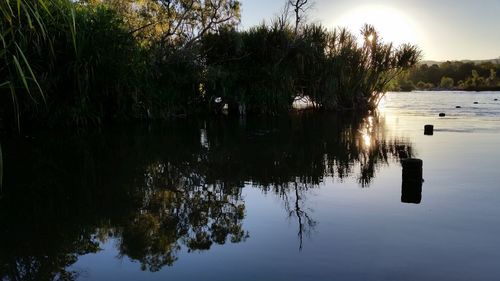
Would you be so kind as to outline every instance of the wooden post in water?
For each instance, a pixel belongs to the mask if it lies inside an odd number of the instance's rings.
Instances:
[[[402,189],[401,202],[406,203],[420,204],[421,200],[423,177],[423,161],[420,159],[409,158],[402,160],[403,171],[402,172]]]
[[[433,134],[434,126],[432,125],[425,125],[424,128],[424,133],[425,135],[429,135],[432,136]]]

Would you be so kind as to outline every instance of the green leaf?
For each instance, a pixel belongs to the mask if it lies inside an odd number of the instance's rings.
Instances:
[[[50,10],[48,8],[46,4],[46,1],[42,0],[37,1],[39,2],[47,13],[50,14]]]
[[[35,83],[41,95],[45,103],[46,101],[46,100],[42,89],[37,80],[35,75],[30,66],[30,65],[23,52],[17,43],[15,43],[15,44],[22,59],[27,68],[30,73],[31,77]]]
[[[25,6],[22,6],[25,15],[27,20],[28,20],[28,24],[31,29],[35,28],[33,26],[31,15],[32,14],[28,11],[27,10]]]
[[[7,41],[5,40],[5,36],[11,32],[12,30],[12,28],[8,28],[3,34],[0,34],[0,41],[2,42],[4,49],[7,49]]]
[[[17,7],[18,19],[20,19],[21,9],[21,0],[17,0]]]
[[[71,16],[72,24],[70,25],[70,29],[72,37],[73,44],[75,52],[77,52],[76,32],[76,19],[75,12],[74,8],[71,8]]]
[[[16,56],[14,54],[13,56],[12,55],[13,59],[16,69],[23,83],[26,90],[35,103],[36,101],[31,94],[27,80],[23,70]]]
[[[19,133],[20,131],[20,121],[19,106],[17,100],[15,89],[13,85],[14,84],[10,84],[10,88],[11,96],[13,104],[14,110],[14,114],[16,118],[16,123],[18,130]]]
[[[31,6],[27,6],[27,10],[28,9],[30,10],[25,13],[32,15],[34,19],[38,24],[38,26],[43,37],[45,37],[46,36],[44,24],[43,24],[41,15],[32,7]],[[32,21],[29,22],[31,28],[34,28]],[[31,19],[31,18],[32,17],[28,18]]]
[[[8,1],[9,0],[5,3],[6,7],[2,5],[0,5],[0,11],[3,16],[3,19],[7,21],[10,25],[12,21],[12,15],[10,5]]]
[[[6,15],[10,16],[9,17],[8,20],[10,24],[12,20],[11,17],[14,17],[14,11],[12,9],[10,2],[10,0],[7,0],[6,3],[8,10],[9,11],[4,11]]]

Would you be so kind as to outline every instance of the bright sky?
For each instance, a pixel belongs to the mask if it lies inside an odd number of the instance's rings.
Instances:
[[[500,57],[500,0],[380,0],[376,1],[362,0],[316,0],[313,8],[310,12],[309,21],[321,23],[328,28],[339,26],[347,27],[357,33],[364,22],[371,23],[378,29],[385,41],[391,41],[397,43],[410,42],[418,45],[423,51],[425,60],[491,59]],[[264,20],[269,21],[282,10],[285,0],[240,0],[242,4],[242,24],[245,29],[260,23]]]

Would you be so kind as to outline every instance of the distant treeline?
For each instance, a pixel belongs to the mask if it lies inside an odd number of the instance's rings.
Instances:
[[[23,124],[84,127],[98,125],[108,120],[122,119],[158,119],[200,113],[214,113],[226,108],[229,112],[265,114],[277,114],[290,110],[296,96],[309,96],[314,107],[330,110],[374,107],[392,79],[418,62],[420,53],[415,46],[403,45],[397,48],[380,41],[374,27],[367,25],[363,28],[361,42],[346,29],[330,31],[319,25],[307,24],[303,22],[307,1],[288,1],[282,14],[270,24],[263,24],[245,31],[239,31],[240,3],[235,0],[146,0],[142,1],[94,0],[2,0],[0,7],[0,126],[18,128]]]
[[[459,90],[474,91],[493,90],[497,91],[500,90],[500,79],[496,76],[500,71],[500,63],[488,62],[477,63],[471,62],[459,62],[461,61],[452,62],[448,61],[441,64],[435,64],[431,65],[423,64],[416,66],[409,71],[401,75],[391,86],[391,90],[401,91],[424,90]]]

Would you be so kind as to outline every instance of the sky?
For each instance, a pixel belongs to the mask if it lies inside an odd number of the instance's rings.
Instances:
[[[321,24],[330,29],[340,26],[346,27],[357,33],[364,22],[375,25],[385,40],[396,44],[411,43],[418,45],[423,52],[424,60],[439,60],[437,61],[471,59],[475,60],[500,58],[500,0],[381,0],[377,1],[359,0],[315,0],[314,5],[309,12],[308,21]],[[268,22],[278,15],[283,8],[285,0],[239,0],[242,4],[242,28],[248,28],[263,22]]]

